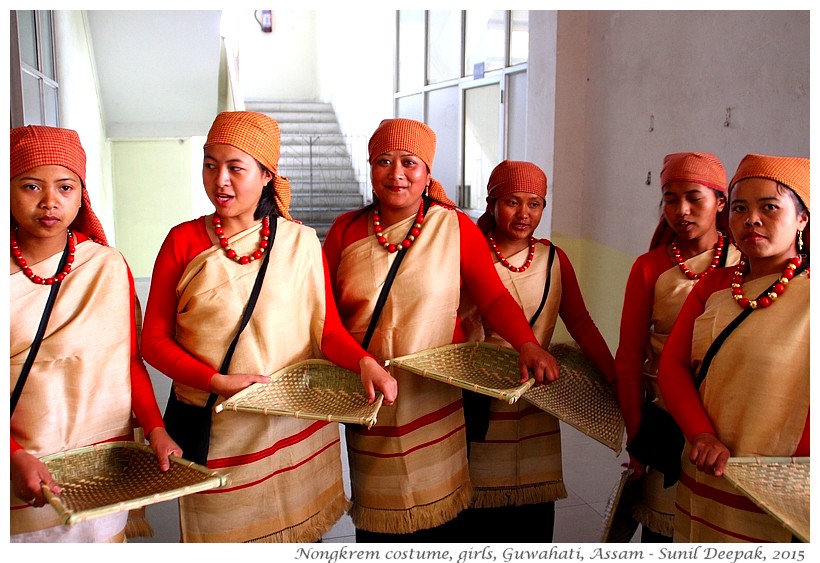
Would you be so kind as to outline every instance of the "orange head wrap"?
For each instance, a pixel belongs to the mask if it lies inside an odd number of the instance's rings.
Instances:
[[[730,183],[730,192],[737,182],[749,178],[760,178],[769,179],[788,187],[796,193],[808,210],[810,210],[810,158],[772,156],[753,154],[749,154],[742,159],[735,174]]]
[[[800,199],[810,214],[810,159],[803,157],[794,157],[772,156],[756,154],[748,154],[741,161],[736,172],[729,185],[729,193],[739,181],[749,178],[762,178],[772,180],[791,189]],[[810,245],[810,224],[807,224],[803,231],[802,236],[804,243],[804,252],[808,252]]]
[[[82,196],[80,209],[70,228],[83,233],[96,242],[107,246],[107,239],[101,223],[93,211],[85,184],[86,168],[86,155],[76,131],[62,128],[36,125],[30,125],[10,129],[10,177],[14,178],[34,168],[45,165],[58,165],[70,170],[78,176],[82,184]]]
[[[250,155],[269,171],[274,174],[273,186],[275,203],[279,214],[286,219],[292,220],[289,211],[291,196],[291,187],[288,179],[277,174],[281,145],[279,124],[273,119],[263,113],[243,111],[223,112],[217,115],[209,131],[204,148],[219,144],[230,145]]]
[[[436,135],[430,127],[419,121],[404,118],[384,119],[371,137],[368,144],[369,154],[369,162],[372,164],[376,157],[387,152],[395,150],[404,150],[419,157],[431,172],[436,148]],[[431,178],[431,182],[428,193],[431,198],[447,206],[455,207],[455,203],[448,198],[442,185],[436,180]]]
[[[499,198],[512,193],[522,192],[536,195],[546,200],[547,190],[547,178],[545,173],[536,165],[531,162],[504,160],[494,168],[488,181],[487,192],[487,208],[485,212],[477,221],[479,227],[486,235],[494,226],[494,219],[491,212],[495,201]]]
[[[660,177],[662,190],[669,182],[690,182],[702,185],[726,195],[727,191],[726,178],[726,172],[720,160],[713,154],[701,152],[683,152],[670,154],[665,157]],[[665,218],[661,218],[650,243],[650,249],[671,243],[675,236],[674,230],[669,226]],[[717,228],[728,233],[728,207],[724,207],[717,217]]]

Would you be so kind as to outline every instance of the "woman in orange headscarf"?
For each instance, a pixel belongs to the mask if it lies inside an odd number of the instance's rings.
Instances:
[[[810,455],[809,411],[810,407],[810,312],[809,250],[810,159],[749,154],[742,159],[729,187],[730,230],[743,257],[737,266],[717,270],[696,284],[683,306],[661,357],[657,380],[669,410],[682,429],[688,443],[684,453],[675,506],[674,540],[685,542],[790,542],[793,534],[722,477],[729,457],[801,457]]]
[[[709,275],[717,266],[737,264],[739,253],[729,243],[727,228],[726,173],[720,160],[711,153],[685,152],[666,155],[661,173],[662,213],[648,252],[640,256],[634,263],[627,282],[621,320],[619,346],[616,353],[617,395],[626,426],[630,466],[634,471],[632,480],[641,480],[641,496],[634,509],[634,519],[642,525],[642,542],[671,542],[674,508],[676,468],[670,470],[660,461],[649,462],[642,450],[635,451],[635,445],[653,441],[645,437],[650,418],[643,420],[645,409],[659,408],[665,410],[665,404],[657,386],[658,361],[669,333],[688,294],[699,278]],[[657,455],[663,444],[672,443],[672,436],[662,436],[658,444],[651,443],[649,450]],[[645,425],[637,442],[633,444],[643,421]],[[680,449],[671,456],[676,466]]]
[[[181,452],[165,431],[149,377],[137,346],[134,282],[123,255],[108,246],[104,230],[93,211],[85,184],[86,156],[77,133],[69,129],[33,125],[11,129],[10,140],[11,275],[10,280],[10,326],[11,442],[11,542],[124,542],[127,512],[89,520],[70,527],[63,526],[58,514],[46,505],[42,485],[59,494],[60,490],[39,457],[112,440],[133,440],[132,410],[147,437],[163,471],[169,468],[168,455]],[[55,296],[50,314],[44,314],[51,300]]]
[[[513,405],[465,390],[465,405],[470,471],[475,494],[468,516],[468,530],[484,542],[510,543],[526,541],[552,542],[556,501],[567,496],[562,473],[560,426],[557,418],[526,401],[526,395]],[[606,343],[588,313],[572,266],[566,254],[547,240],[533,237],[546,206],[547,177],[539,167],[529,162],[505,160],[495,167],[490,176],[487,189],[487,210],[477,221],[487,240],[486,250],[491,254],[499,277],[523,310],[542,346],[546,349],[551,342],[558,317],[562,319],[569,333],[608,381],[615,382],[614,360]],[[480,336],[484,341],[508,347],[509,343],[487,324],[483,323]],[[527,527],[522,522],[537,523],[537,534]]]
[[[342,367],[360,373],[365,392],[372,402],[380,389],[387,405],[396,397],[395,380],[342,328],[329,285],[323,254],[314,230],[291,220],[289,213],[290,187],[287,179],[277,174],[280,145],[279,123],[264,114],[253,112],[222,112],[215,118],[204,146],[203,185],[216,212],[173,227],[162,246],[154,267],[142,339],[145,360],[173,379],[172,393],[177,401],[198,406],[213,405],[217,397],[227,398],[254,383],[269,382],[268,375],[297,362],[322,355]],[[229,471],[232,483],[229,487],[180,499],[182,542],[317,542],[343,514],[349,504],[343,489],[339,428],[337,423],[232,412],[213,416],[207,456],[207,467]],[[229,344],[235,335],[256,279],[264,266],[264,279],[247,327],[240,335],[228,368],[220,371]]]
[[[440,183],[431,176],[435,147],[435,133],[425,124],[411,119],[384,119],[368,142],[375,203],[337,218],[327,236],[325,247],[342,322],[380,361],[467,339],[457,314],[462,286],[491,325],[520,352],[522,379],[529,378],[529,370],[537,381],[554,380],[558,375],[557,363],[539,344],[520,309],[494,271],[481,234],[469,217],[455,209]],[[469,504],[473,495],[467,463],[462,396],[459,388],[401,371],[397,372],[401,398],[393,407],[381,409],[378,423],[370,429],[347,428],[347,438],[354,502],[351,512],[358,542],[460,542],[458,516]],[[375,307],[392,264],[402,258],[377,323],[369,330]]]

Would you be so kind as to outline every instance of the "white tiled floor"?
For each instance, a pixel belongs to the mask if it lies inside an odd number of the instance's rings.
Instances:
[[[618,457],[612,450],[572,428],[562,423],[563,474],[569,498],[557,501],[554,536],[554,543],[599,543],[602,531],[607,502],[623,471],[621,464],[626,463],[627,455],[624,451]],[[168,501],[147,507],[146,515],[154,531],[154,537],[130,538],[129,543],[162,543],[179,541],[179,527],[176,501]],[[346,515],[323,537],[324,542],[355,543],[354,528],[350,517]],[[160,408],[163,412],[170,387],[170,379],[149,367]],[[147,301],[148,281],[139,279],[135,281],[143,309]],[[346,472],[346,486],[350,495]],[[637,541],[639,532],[632,541]]]

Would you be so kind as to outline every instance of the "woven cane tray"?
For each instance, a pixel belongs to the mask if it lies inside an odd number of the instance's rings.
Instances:
[[[255,413],[365,425],[370,428],[375,422],[384,397],[378,391],[373,405],[368,403],[359,375],[325,360],[314,359],[300,362],[284,368],[272,374],[270,383],[254,384],[234,395],[216,407],[216,413],[225,410]]]
[[[516,402],[535,382],[532,377],[522,384],[518,363],[519,354],[513,350],[493,344],[480,342],[467,342],[469,343],[447,345],[388,360],[387,365],[399,368],[436,380],[506,401],[511,404]]]
[[[71,525],[90,519],[134,509],[198,492],[225,486],[230,482],[228,476],[175,456],[170,456],[171,468],[163,473],[151,448],[143,444],[122,441],[95,445],[49,455],[41,459],[62,490],[58,496],[44,486],[43,491],[47,500],[60,516],[64,525]]]
[[[638,523],[633,516],[633,508],[642,496],[643,481],[639,479],[631,480],[630,476],[634,473],[634,469],[627,469],[622,472],[618,482],[610,494],[604,514],[604,528],[600,543],[629,543],[637,530]]]
[[[734,457],[729,459],[724,472],[724,477],[758,506],[768,513],[803,542],[810,542],[810,457],[785,458],[771,457],[744,458]]]
[[[560,376],[558,380],[544,385],[535,386],[524,394],[523,398],[611,449],[618,455],[621,451],[624,437],[625,425],[615,396],[609,389],[604,377],[575,343],[558,343],[550,346],[549,350],[559,364]]]

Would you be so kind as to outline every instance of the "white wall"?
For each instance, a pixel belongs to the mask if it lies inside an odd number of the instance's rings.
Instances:
[[[677,151],[712,151],[722,160],[730,178],[743,155],[752,152],[780,155],[808,156],[810,148],[809,91],[810,50],[809,11],[754,11],[558,11],[557,16],[557,62],[555,107],[547,97],[530,103],[529,119],[534,123],[549,119],[549,112],[555,112],[553,173],[550,186],[552,198],[552,239],[568,253],[575,268],[588,309],[613,350],[616,346],[625,282],[633,260],[648,249],[649,240],[659,218],[660,188],[658,181],[664,155]],[[530,74],[543,73],[548,52],[530,52]],[[552,33],[549,17],[532,19],[531,34]]]
[[[782,155],[809,156],[809,11],[709,11],[687,12],[666,11],[592,12],[558,12],[559,69],[556,143],[567,142],[555,164],[556,181],[564,177],[563,191],[556,190],[556,207],[560,206],[554,228],[568,235],[588,238],[635,255],[645,251],[659,215],[660,189],[658,181],[663,158],[667,153],[696,150],[715,153],[723,162],[730,178],[743,155],[752,152]],[[728,107],[730,113],[729,126],[725,126]]]
[[[550,132],[555,132],[556,107],[557,24],[558,20],[556,11],[529,11],[529,58],[527,70],[527,129],[525,150],[526,154],[525,159],[538,165],[545,173],[548,179],[547,210],[553,209],[553,193],[555,189],[554,163],[556,159],[556,145],[563,146]],[[536,236],[549,238],[552,227],[552,214],[548,212],[544,214],[537,230]]]
[[[116,245],[114,213],[115,204],[111,176],[111,162],[104,124],[101,113],[101,106],[86,15],[84,11],[54,11],[54,30],[57,55],[56,64],[59,80],[60,126],[77,131],[87,156],[86,185],[93,209],[103,225],[109,244]]]
[[[319,56],[318,69],[320,99],[332,103],[343,134],[355,139],[357,143],[353,156],[358,177],[369,178],[369,167],[367,163],[366,143],[382,119],[393,117],[393,44],[395,32],[396,11],[373,9],[365,11],[341,10],[327,8],[316,12],[316,39]],[[354,32],[350,30],[366,30],[366,32]]]
[[[238,18],[239,34],[238,38],[239,70],[243,96],[247,99],[318,99],[315,11],[306,10],[273,10],[273,31],[269,33],[262,32],[254,17],[253,10],[244,9],[230,12]]]

